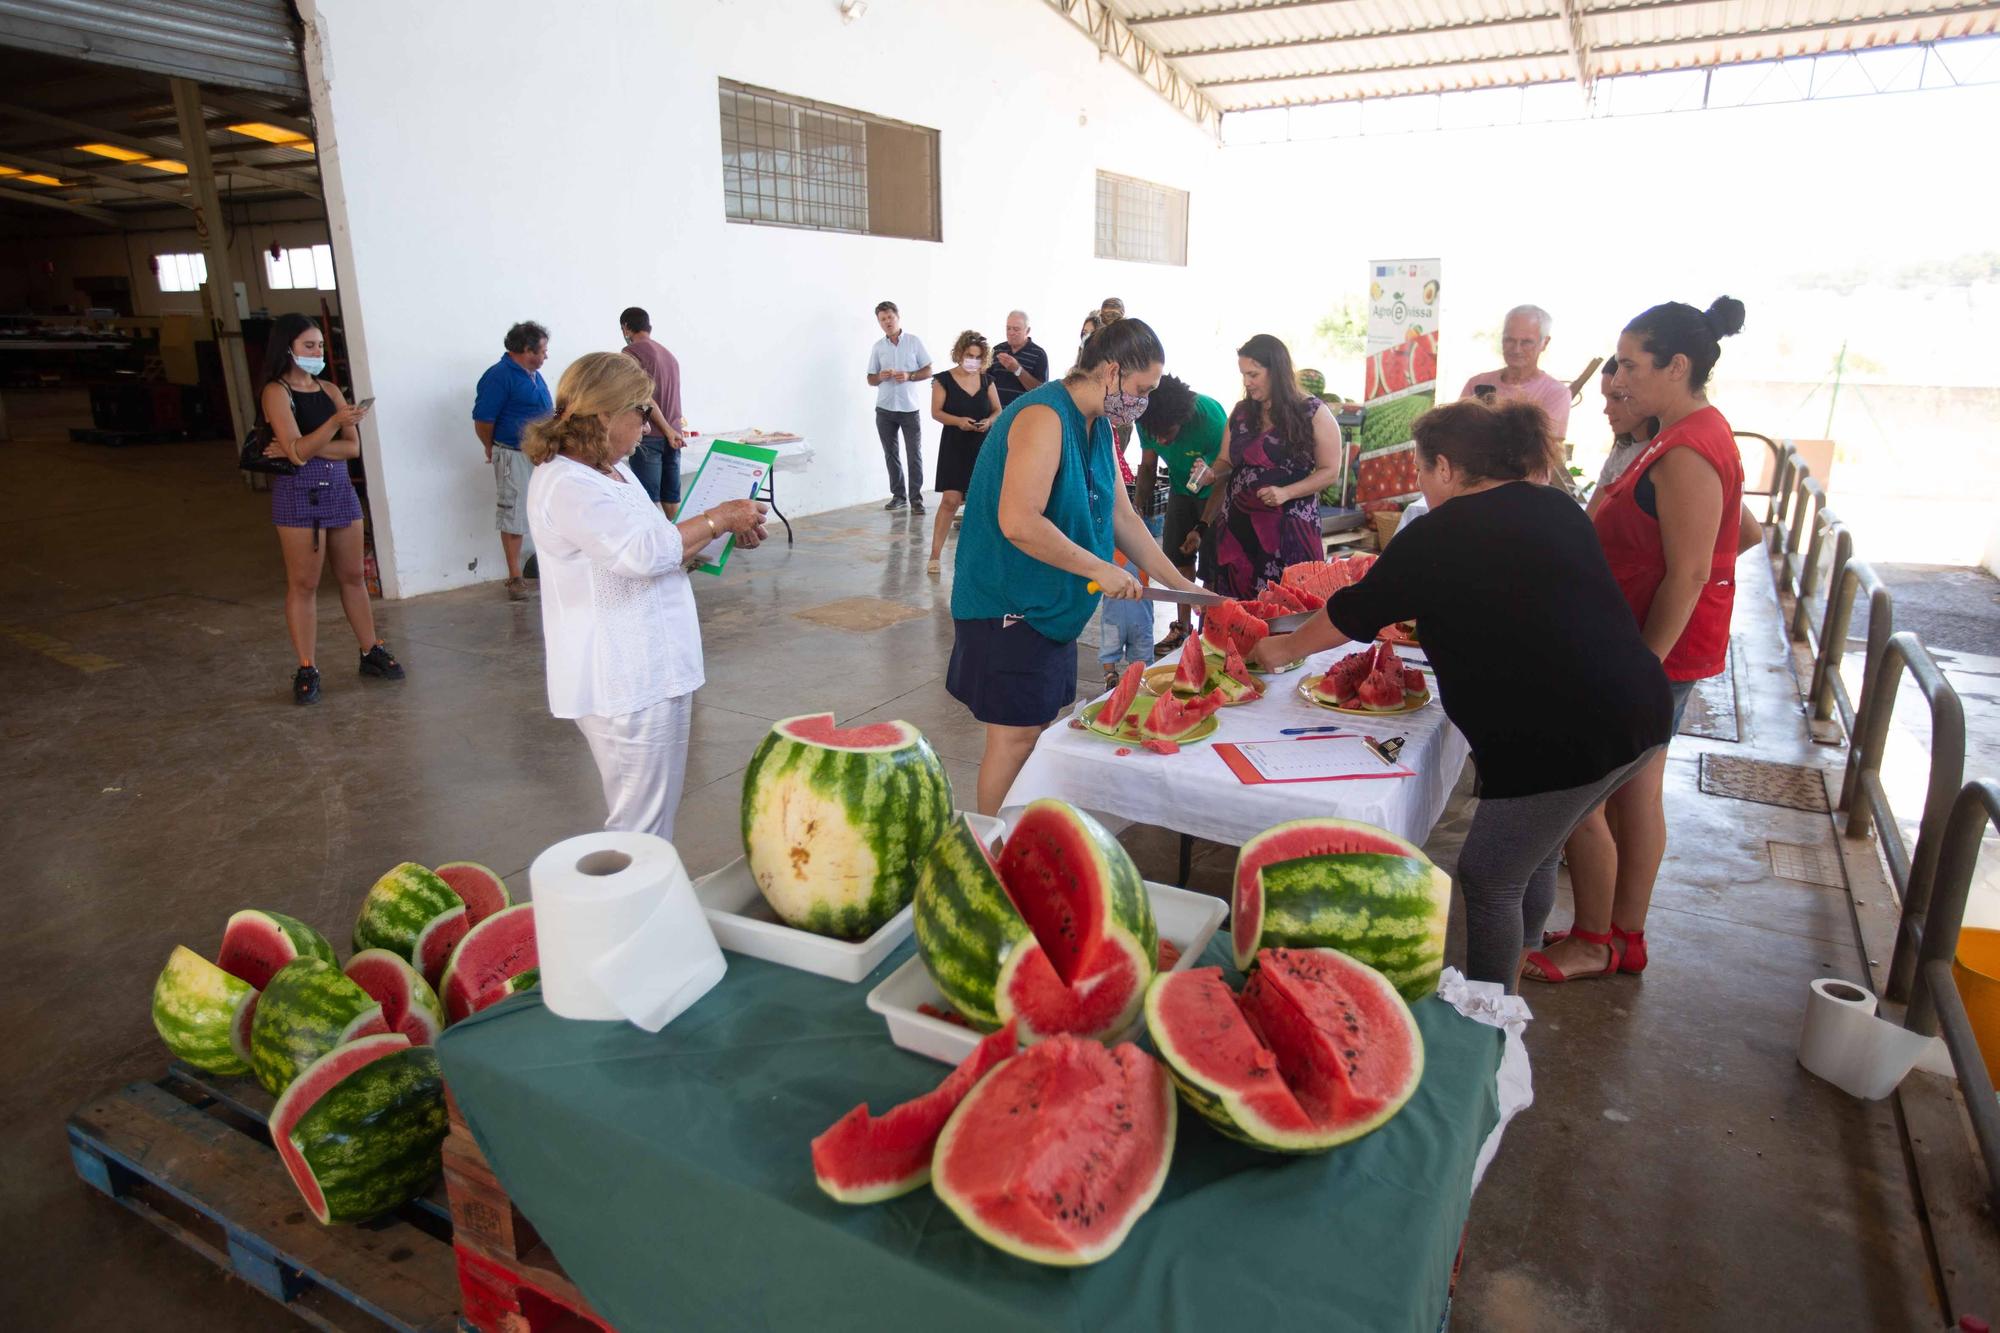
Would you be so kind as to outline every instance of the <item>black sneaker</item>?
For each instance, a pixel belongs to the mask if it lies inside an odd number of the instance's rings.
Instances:
[[[321,694],[320,674],[314,666],[300,666],[295,673],[293,684],[293,695],[295,704],[302,705],[317,703]]]
[[[893,496],[884,507],[884,511],[892,511],[905,508],[908,503],[904,497],[900,496]]]
[[[404,678],[404,668],[388,651],[385,644],[379,643],[359,658],[359,671],[361,675],[377,677],[386,680],[400,680]]]
[[[919,498],[912,498],[910,502],[910,507],[913,513],[922,514],[926,512],[926,508],[924,502]]]

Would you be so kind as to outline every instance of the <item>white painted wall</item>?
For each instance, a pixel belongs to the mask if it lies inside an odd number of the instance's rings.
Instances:
[[[873,0],[863,20],[843,25],[835,0],[580,1],[555,8],[525,0],[303,0],[323,172],[360,392],[379,398],[366,449],[387,592],[405,597],[504,573],[492,520],[492,485],[468,423],[472,388],[513,320],[533,317],[553,329],[550,381],[581,352],[618,348],[616,313],[641,304],[683,366],[685,411],[697,429],[786,428],[806,433],[818,453],[811,472],[781,485],[788,512],[810,513],[887,496],[865,367],[877,300],[891,298],[939,360],[965,326],[998,338],[1008,308],[1027,307],[1043,344],[1066,359],[1083,311],[1113,293],[1160,329],[1172,367],[1204,365],[1211,380],[1234,371],[1206,272],[1225,243],[1212,179],[1220,149],[1040,0]],[[723,218],[716,79],[721,76],[940,130],[943,244],[728,224]],[[1190,268],[1113,263],[1093,259],[1094,171],[1100,167],[1192,190]],[[927,472],[939,429],[926,419]]]

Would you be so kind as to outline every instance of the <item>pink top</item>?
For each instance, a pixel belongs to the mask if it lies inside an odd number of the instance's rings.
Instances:
[[[1543,371],[1538,371],[1534,377],[1522,383],[1509,383],[1502,378],[1503,371],[1495,370],[1468,379],[1460,398],[1473,398],[1476,385],[1492,384],[1497,400],[1524,399],[1540,405],[1549,416],[1555,437],[1559,442],[1565,438],[1571,403],[1571,394],[1568,385]]]
[[[677,358],[658,341],[649,338],[635,341],[625,346],[624,352],[639,362],[655,383],[653,399],[667,423],[678,430],[682,414],[680,372]],[[648,436],[654,434],[650,421],[644,430]]]

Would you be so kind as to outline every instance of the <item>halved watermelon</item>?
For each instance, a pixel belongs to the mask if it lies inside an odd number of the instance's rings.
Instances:
[[[1208,660],[1199,636],[1190,634],[1184,642],[1173,684],[1173,691],[1182,694],[1200,694],[1206,689],[1209,672]]]
[[[1011,1022],[978,1043],[973,1050],[933,1091],[897,1106],[879,1117],[871,1116],[865,1103],[856,1106],[810,1143],[815,1179],[824,1192],[841,1203],[868,1204],[899,1196],[929,1182],[935,1145],[950,1114],[986,1073],[1017,1052],[1015,1026]]]
[[[1090,723],[1091,728],[1107,735],[1116,735],[1129,714],[1135,711],[1134,706],[1142,690],[1145,663],[1134,662],[1127,667],[1118,684]]]
[[[445,970],[456,948],[472,927],[470,908],[460,905],[441,912],[420,929],[411,947],[411,960],[434,990],[442,990]]]
[[[386,1212],[423,1192],[440,1171],[439,1149],[449,1127],[440,1070],[434,1050],[412,1047],[404,1035],[392,1032],[351,1042],[322,1057],[298,1076],[275,1104],[269,1120],[272,1141],[307,1206],[322,1224],[359,1222]]]
[[[1203,696],[1185,700],[1170,695],[1160,696],[1139,728],[1142,738],[1150,740],[1178,740],[1187,736],[1223,706],[1227,700],[1223,691],[1219,688]]]
[[[1246,971],[1261,948],[1333,946],[1384,973],[1403,995],[1413,999],[1434,991],[1442,968],[1452,880],[1415,845],[1373,825],[1318,816],[1277,825],[1245,843],[1239,851],[1232,892],[1230,923],[1234,960]]]
[[[230,1075],[248,1072],[247,1048],[238,1047],[233,1037],[236,1026],[247,1023],[260,993],[246,981],[231,974],[183,946],[176,946],[156,981],[152,997],[152,1016],[157,1032],[176,1058],[213,1073]]]
[[[532,903],[522,903],[503,909],[471,929],[453,952],[445,970],[440,995],[448,1022],[456,1022],[515,993],[511,983],[530,969],[539,968]]]
[[[415,1046],[433,1045],[445,1025],[444,1011],[432,987],[405,959],[386,949],[372,949],[356,954],[343,969],[347,977],[381,1005],[383,1030],[404,1033]]]
[[[1423,1075],[1423,1040],[1406,1002],[1379,972],[1333,949],[1265,949],[1240,996],[1231,992],[1217,967],[1162,975],[1148,991],[1146,1011],[1149,1033],[1184,1100],[1226,1135],[1269,1152],[1318,1153],[1364,1135],[1390,1120],[1413,1095]]]
[[[256,909],[244,909],[233,914],[228,920],[216,961],[218,967],[261,991],[277,971],[299,956],[312,956],[332,964],[337,962],[333,948],[319,932],[302,921],[280,913]]]
[[[1177,1126],[1172,1085],[1159,1063],[1131,1043],[1110,1048],[1068,1037],[1056,1037],[1007,1060],[978,1083],[953,1112],[937,1142],[931,1179],[937,1196],[975,1235],[1014,1256],[1046,1265],[1077,1266],[1098,1262],[1116,1251],[1159,1194],[1170,1168]]]
[[[467,861],[459,861],[439,865],[434,871],[464,902],[468,910],[468,925],[475,925],[513,903],[504,879],[484,865]]]

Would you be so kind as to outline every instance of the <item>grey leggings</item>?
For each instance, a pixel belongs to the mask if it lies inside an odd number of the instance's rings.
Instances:
[[[1467,976],[1473,980],[1500,982],[1513,990],[1522,949],[1540,946],[1540,937],[1555,898],[1558,860],[1564,843],[1587,814],[1651,760],[1661,747],[1656,747],[1599,780],[1573,788],[1520,797],[1480,800],[1458,860],[1457,877],[1467,908]]]

